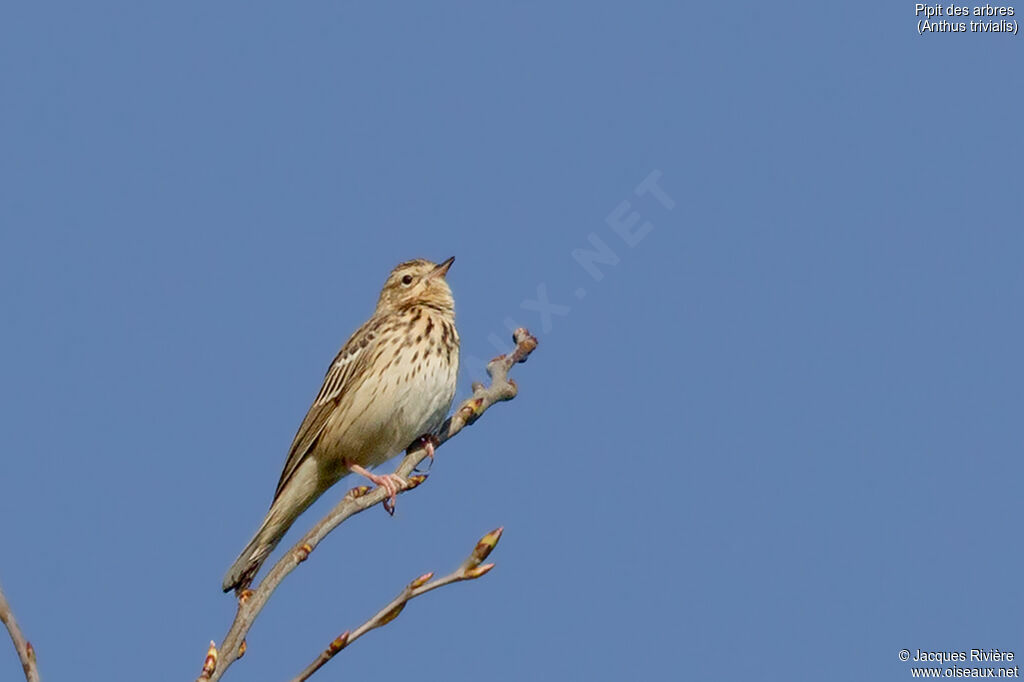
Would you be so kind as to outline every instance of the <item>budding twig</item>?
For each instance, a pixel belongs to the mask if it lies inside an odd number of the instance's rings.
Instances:
[[[200,675],[199,680],[209,680],[211,676],[216,670],[218,658],[218,653],[215,642],[211,641],[208,650]]]
[[[364,623],[353,630],[347,630],[338,637],[307,666],[300,674],[293,678],[291,682],[304,682],[342,650],[369,631],[382,627],[397,618],[410,600],[432,590],[452,583],[475,579],[483,576],[494,567],[493,563],[481,564],[497,543],[504,529],[498,528],[483,537],[466,560],[452,573],[432,581],[433,573],[427,573],[413,580],[390,602]]]
[[[1,587],[0,590],[0,621],[6,626],[22,666],[27,682],[40,682],[35,650],[30,642],[26,640],[8,603]]]
[[[311,554],[327,534],[350,517],[383,502],[389,495],[384,488],[368,489],[365,485],[353,489],[290,550],[283,555],[253,590],[247,590],[239,600],[236,616],[220,646],[217,667],[209,677],[210,682],[216,682],[239,656],[240,646],[255,620],[283,579]],[[508,378],[508,373],[515,364],[525,362],[537,345],[537,340],[525,328],[518,328],[512,336],[516,346],[512,353],[494,358],[486,367],[491,380],[490,386],[473,383],[473,392],[443,424],[434,443],[435,450],[473,423],[495,403],[514,399],[518,390],[515,383]],[[416,487],[427,479],[424,475],[410,476],[414,470],[428,455],[424,444],[418,443],[409,449],[394,473],[407,481],[400,493]],[[461,578],[479,577],[489,570],[490,566],[477,565],[467,571],[477,571],[476,575]]]

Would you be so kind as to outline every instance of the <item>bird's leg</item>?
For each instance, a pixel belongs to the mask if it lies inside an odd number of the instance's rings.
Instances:
[[[394,473],[383,475],[374,474],[360,465],[345,460],[345,466],[352,472],[358,474],[366,478],[379,487],[383,487],[388,493],[388,497],[383,503],[385,510],[393,516],[398,492],[406,487],[407,483],[400,475]]]
[[[435,435],[430,433],[419,436],[411,445],[409,449],[414,449],[417,447],[422,446],[433,464],[435,448],[440,445],[440,439]]]

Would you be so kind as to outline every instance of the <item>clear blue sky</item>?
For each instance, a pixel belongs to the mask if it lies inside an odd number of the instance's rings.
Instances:
[[[281,589],[249,636],[249,652],[229,679],[283,680],[300,670],[334,635],[363,621],[418,573],[452,569],[486,530],[506,526],[492,575],[427,596],[331,663],[322,679],[481,679],[909,680],[898,650],[1024,649],[1021,516],[1023,255],[1021,37],[998,34],[918,36],[913,3],[738,3],[407,3],[400,7],[359,3],[7,3],[0,13],[0,313],[0,384],[0,578],[39,654],[47,680],[132,679],[181,680],[196,676],[209,640],[221,638],[235,608],[219,581],[265,512],[292,437],[336,349],[369,314],[389,268],[408,257],[457,258],[451,273],[465,360],[495,355],[490,336],[507,339],[506,319],[533,329],[542,345],[515,373],[522,392],[441,450],[427,486],[401,498],[395,519],[376,509],[342,526]],[[616,256],[597,282],[572,255],[596,237]],[[638,212],[632,247],[607,221]],[[671,203],[634,189],[655,170]],[[0,641],[0,679],[20,674],[10,647]],[[340,486],[297,524],[305,529],[345,490]],[[539,286],[559,314],[538,314]]]

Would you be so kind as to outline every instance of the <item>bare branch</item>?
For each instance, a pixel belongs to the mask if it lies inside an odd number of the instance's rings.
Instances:
[[[33,646],[24,636],[8,603],[1,587],[0,590],[0,620],[7,628],[22,665],[27,682],[40,682],[40,676],[38,670],[36,656]]]
[[[219,649],[212,646],[205,662],[213,661],[213,669],[207,674],[205,665],[200,681],[216,682],[233,662],[240,658],[245,649],[245,637],[272,594],[287,575],[309,556],[326,535],[348,518],[382,502],[389,496],[384,488],[369,489],[366,485],[349,490],[336,506],[287,552],[281,557],[255,589],[243,591],[240,596],[236,615]],[[442,425],[435,443],[435,449],[455,436],[464,428],[472,424],[495,403],[513,399],[517,393],[516,383],[508,378],[508,373],[515,364],[525,362],[538,343],[526,329],[520,328],[513,333],[513,340],[516,346],[512,353],[494,358],[486,367],[492,383],[489,387],[475,381],[472,387],[473,393]],[[417,444],[409,449],[395,472],[408,482],[400,493],[416,488],[426,480],[426,475],[409,476],[428,455],[424,444]]]
[[[343,649],[368,632],[392,622],[402,611],[410,600],[425,593],[449,584],[478,578],[486,574],[494,567],[493,563],[480,565],[496,545],[501,536],[503,529],[499,528],[484,536],[477,544],[470,556],[452,573],[432,581],[433,573],[424,574],[411,582],[389,603],[368,620],[354,630],[346,631],[337,638],[291,682],[304,682]]]

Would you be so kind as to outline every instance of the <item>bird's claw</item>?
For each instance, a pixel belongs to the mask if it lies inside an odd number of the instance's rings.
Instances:
[[[423,434],[414,443],[413,447],[419,446],[425,450],[432,463],[433,463],[436,447],[440,446],[440,440],[435,434]]]
[[[397,497],[398,492],[405,489],[408,483],[404,478],[395,473],[380,475],[374,474],[361,466],[352,463],[348,463],[348,469],[352,472],[361,475],[369,480],[378,487],[384,488],[388,495],[383,502],[383,506],[388,513],[393,516],[394,514]]]
[[[392,473],[384,476],[378,477],[381,479],[378,485],[383,486],[388,493],[388,497],[382,503],[384,508],[390,515],[394,515],[398,492],[404,489],[407,485],[407,481],[397,474]]]

